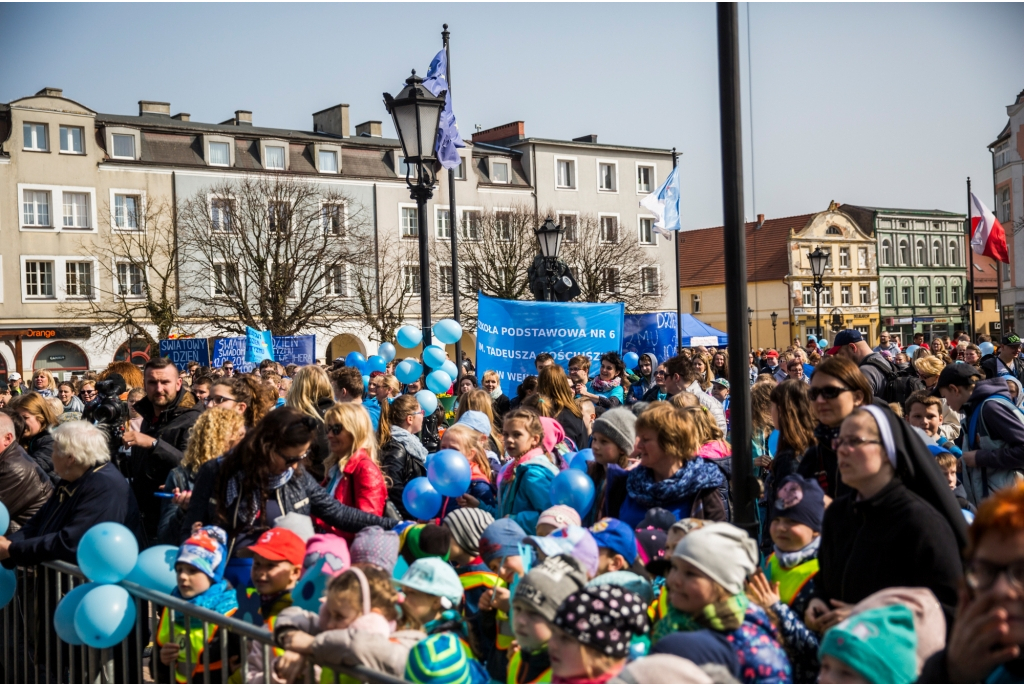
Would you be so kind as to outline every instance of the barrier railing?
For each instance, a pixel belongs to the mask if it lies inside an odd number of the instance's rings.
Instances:
[[[213,629],[222,661],[228,667],[214,668],[219,674],[218,682],[227,683],[233,671],[240,670],[241,683],[249,682],[248,655],[252,644],[258,645],[261,653],[262,683],[271,683],[272,634],[264,628],[196,606],[178,598],[126,581],[120,583],[131,595],[136,607],[136,621],[133,629],[123,641],[111,648],[97,649],[82,645],[70,645],[59,638],[53,624],[54,611],[62,598],[75,587],[88,581],[78,567],[62,562],[49,562],[36,567],[17,569],[17,590],[14,598],[0,613],[0,638],[3,662],[0,667],[5,683],[72,683],[211,682],[210,649],[203,649],[198,661],[193,658],[191,641],[185,638],[178,643],[185,649],[185,668],[177,669],[173,661],[170,666],[158,665],[161,650],[155,643],[160,615],[167,608],[168,621],[174,621],[177,614],[183,617],[185,631],[189,632],[198,625],[202,631],[203,644],[208,646]],[[359,666],[343,667],[331,665],[334,674],[369,683],[404,683],[392,676]],[[314,668],[311,663],[304,682],[314,683]],[[202,679],[193,679],[193,673],[200,665]],[[157,681],[158,671],[167,678]],[[237,670],[231,657],[238,657]]]

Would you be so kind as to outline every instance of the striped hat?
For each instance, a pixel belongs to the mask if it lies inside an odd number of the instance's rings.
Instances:
[[[470,555],[475,556],[479,555],[479,543],[484,531],[495,520],[491,514],[479,508],[459,508],[449,513],[443,520],[443,524],[451,533],[456,543]]]
[[[430,636],[416,644],[409,653],[405,673],[405,679],[413,683],[451,683],[455,684],[489,682],[488,677],[478,662],[472,658],[470,649],[460,638],[452,633],[443,632]]]

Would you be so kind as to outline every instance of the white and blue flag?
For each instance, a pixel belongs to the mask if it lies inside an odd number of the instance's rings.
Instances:
[[[680,231],[680,203],[679,168],[675,166],[662,185],[654,192],[649,194],[640,201],[640,205],[644,207],[657,217],[654,227],[655,231],[667,236],[670,231]]]
[[[439,120],[439,132],[436,145],[436,152],[439,160],[444,168],[449,169],[457,168],[461,162],[461,158],[455,148],[464,148],[465,144],[459,133],[452,107],[452,99],[450,90],[447,80],[447,58],[446,51],[442,48],[432,60],[423,85],[432,95],[436,96],[442,91],[446,91],[446,98],[445,105]]]

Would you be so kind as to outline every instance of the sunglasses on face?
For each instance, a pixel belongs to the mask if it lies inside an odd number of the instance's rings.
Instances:
[[[339,436],[345,429],[341,424],[331,424],[326,426],[326,431],[330,434],[335,436]]]
[[[284,456],[279,453],[276,453],[278,457],[279,457],[284,461],[286,465],[291,466],[295,465],[299,463],[311,455],[311,449],[307,449],[304,453],[296,457],[289,458]]]
[[[840,394],[847,392],[852,392],[852,390],[844,387],[828,386],[829,387],[817,388],[810,388],[808,393],[811,401],[815,401],[820,397],[827,400],[833,400],[839,397]]]

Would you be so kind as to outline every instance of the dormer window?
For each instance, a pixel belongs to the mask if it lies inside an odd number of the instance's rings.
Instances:
[[[209,161],[210,165],[223,166],[230,166],[230,145],[225,142],[211,142],[209,145]]]
[[[318,155],[319,169],[321,173],[337,173],[338,169],[337,158],[337,152],[329,150],[321,150]]]
[[[113,152],[113,158],[135,159],[135,140],[133,135],[112,134]]]
[[[509,166],[507,162],[492,162],[492,174],[491,172],[492,182],[497,183],[505,184],[509,183]]]
[[[264,149],[265,157],[265,162],[264,166],[266,169],[281,170],[285,169],[285,147],[267,145]]]

